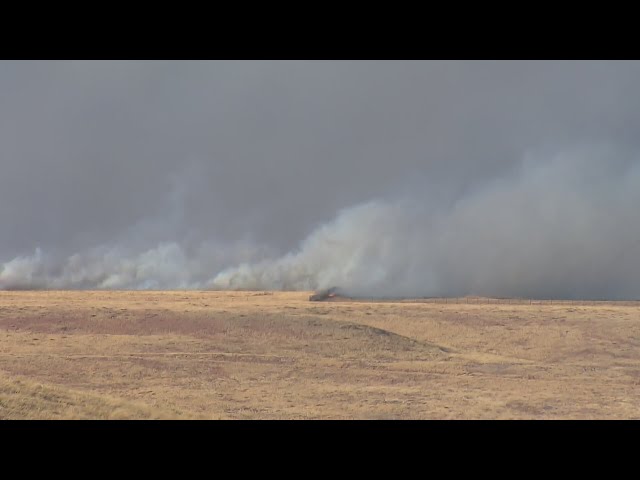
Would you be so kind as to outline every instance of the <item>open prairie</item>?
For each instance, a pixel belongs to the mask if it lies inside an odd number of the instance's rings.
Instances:
[[[119,419],[187,418],[192,419],[640,419],[640,303],[519,302],[464,299],[453,301],[360,301],[308,302],[309,292],[286,293],[254,292],[0,291],[0,419],[51,419],[74,418]]]

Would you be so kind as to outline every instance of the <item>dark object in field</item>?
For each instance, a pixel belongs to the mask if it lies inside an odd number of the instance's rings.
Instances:
[[[310,296],[309,299],[311,301],[322,301],[327,300],[336,296],[337,294],[337,287],[333,287],[328,289],[317,292]]]

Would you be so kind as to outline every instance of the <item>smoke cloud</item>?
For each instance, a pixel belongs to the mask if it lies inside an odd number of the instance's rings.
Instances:
[[[0,62],[0,289],[280,289],[311,290],[337,286],[349,294],[365,296],[449,296],[476,295],[541,298],[640,298],[640,228],[635,207],[640,204],[640,65],[636,62]]]
[[[477,295],[540,298],[640,298],[640,225],[637,221],[637,207],[640,203],[640,168],[638,162],[616,168],[613,152],[595,148],[559,154],[551,159],[527,158],[515,174],[499,179],[463,197],[447,208],[419,198],[383,202],[375,201],[342,211],[334,220],[318,229],[304,241],[300,250],[277,259],[228,269],[215,277],[212,285],[221,288],[292,289],[322,289],[337,285],[352,295],[379,296],[448,296]]]

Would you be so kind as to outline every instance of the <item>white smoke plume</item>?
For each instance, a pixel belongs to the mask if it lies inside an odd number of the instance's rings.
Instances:
[[[337,286],[354,295],[377,296],[441,296],[477,295],[540,298],[640,298],[640,224],[637,211],[640,204],[640,168],[637,162],[619,162],[611,150],[592,148],[557,155],[549,159],[528,157],[516,173],[499,179],[461,198],[451,206],[429,204],[428,195],[393,201],[374,201],[342,211],[333,221],[319,228],[306,239],[297,252],[252,264],[246,263],[219,273],[212,281],[213,288],[282,289],[318,289]]]
[[[640,146],[640,63],[632,61],[230,61],[174,62],[2,61],[0,71],[0,288],[148,289],[219,288],[250,289],[312,289],[336,286],[354,295],[375,296],[489,295],[557,298],[639,298],[640,225],[638,221]],[[536,152],[522,161],[523,152]]]
[[[266,247],[245,242],[225,245],[208,242],[194,247],[178,240],[158,243],[150,248],[133,247],[133,240],[123,239],[113,245],[102,245],[63,258],[41,250],[0,263],[0,289],[199,289],[314,290],[336,286],[355,296],[450,296],[473,295],[544,298],[640,298],[640,224],[637,211],[640,204],[640,163],[617,158],[612,149],[587,148],[549,157],[528,156],[516,170],[463,195],[454,202],[445,202],[426,192],[408,194],[401,198],[372,201],[343,210],[331,221],[319,227],[302,242],[299,249],[279,257]],[[138,230],[147,232],[157,219],[131,229],[131,238],[145,238]],[[179,225],[176,217],[169,223]]]
[[[182,289],[203,289],[212,271],[234,258],[239,261],[257,258],[259,250],[247,245],[235,245],[232,249],[218,245],[205,244],[191,252],[186,248],[174,242],[166,242],[144,251],[136,252],[121,246],[101,246],[63,258],[46,254],[39,248],[31,255],[17,257],[0,265],[0,290],[35,289],[108,289],[121,290],[128,289],[151,290]]]

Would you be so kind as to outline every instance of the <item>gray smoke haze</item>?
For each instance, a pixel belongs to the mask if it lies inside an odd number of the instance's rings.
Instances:
[[[640,298],[640,224],[635,213],[640,197],[640,64],[636,62],[90,62],[0,62],[0,288],[86,288],[147,289],[203,288],[314,289],[337,285],[356,295],[430,296],[467,294],[556,298]]]

